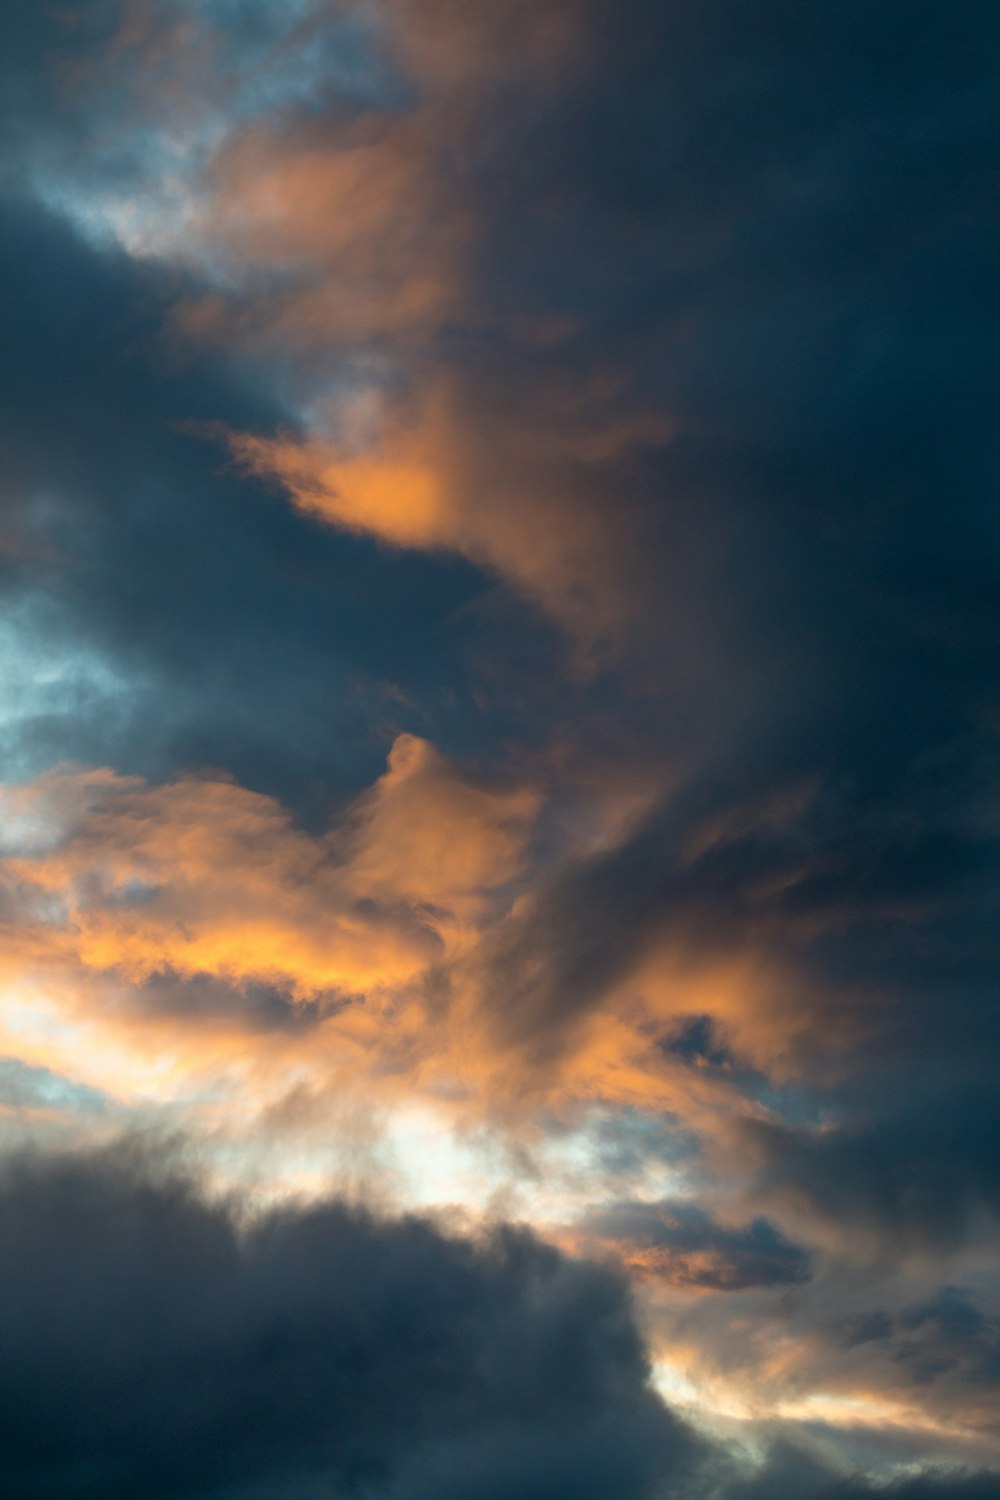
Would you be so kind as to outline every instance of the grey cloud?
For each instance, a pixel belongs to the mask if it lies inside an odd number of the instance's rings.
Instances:
[[[582,43],[574,65],[530,91],[518,66],[481,93],[447,167],[477,227],[468,318],[394,354],[404,394],[440,375],[454,396],[473,495],[504,507],[561,486],[568,518],[606,522],[609,574],[625,546],[630,628],[586,685],[566,683],[565,658],[536,614],[462,562],[397,555],[313,526],[235,474],[183,423],[217,421],[266,433],[289,415],[288,369],[200,355],[170,367],[159,339],[164,312],[186,288],[174,274],[86,244],[9,179],[0,271],[18,293],[3,308],[4,586],[12,603],[37,599],[37,637],[87,645],[81,690],[61,714],[47,698],[17,733],[39,763],[67,754],[161,775],[183,764],[217,764],[305,809],[334,802],[378,771],[390,722],[495,756],[592,734],[610,718],[640,762],[669,769],[675,792],[614,850],[554,864],[488,948],[487,992],[500,1040],[549,1056],[659,941],[711,959],[755,949],[794,972],[799,1086],[824,1132],[780,1114],[746,1131],[762,1162],[755,1189],[770,1215],[783,1200],[894,1259],[954,1255],[979,1212],[997,1213],[997,783],[996,282],[997,5],[913,0],[785,5],[782,0],[583,0],[567,7]],[[134,1495],[150,1425],[163,1496],[238,1486],[259,1461],[303,1494],[333,1467],[399,1493],[526,1490],[528,1470],[554,1491],[643,1494],[662,1452],[688,1451],[641,1391],[641,1356],[602,1342],[599,1364],[638,1435],[628,1462],[604,1418],[605,1386],[566,1397],[567,1424],[593,1430],[584,1458],[549,1443],[547,1393],[528,1381],[541,1415],[523,1419],[499,1373],[486,1402],[516,1415],[442,1433],[410,1391],[462,1406],[448,1361],[475,1396],[502,1320],[527,1325],[528,1287],[588,1276],[519,1241],[480,1260],[424,1227],[378,1227],[334,1209],[278,1222],[243,1242],[226,1217],[179,1190],[123,1187],[93,1168],[86,1188],[6,1189],[29,1229],[47,1194],[79,1199],[4,1274],[50,1342],[6,1312],[28,1364],[18,1385],[19,1496]],[[381,1372],[341,1336],[335,1294],[320,1286],[321,1331],[271,1261],[305,1266],[303,1286],[322,1280],[304,1243],[420,1257],[469,1290],[483,1340],[416,1324],[426,1338],[382,1408],[399,1464],[372,1453],[363,1411],[341,1455],[329,1451],[316,1384],[344,1352],[381,1400]],[[30,93],[52,33],[39,3],[5,5],[1,73],[12,140],[79,128],[81,181],[89,181],[87,105]],[[891,1328],[908,1373],[991,1369],[991,1335],[954,1300]],[[692,1024],[661,1039],[677,1067],[712,1067],[757,1100],[763,1090],[723,1036]],[[58,1258],[91,1193],[126,1231],[95,1233],[100,1253]],[[997,1493],[990,1477],[942,1475],[897,1484],[900,1500]],[[49,1295],[82,1279],[144,1333],[141,1359],[109,1315],[89,1323],[81,1301]],[[579,438],[627,427],[635,413],[669,423],[671,442],[596,449]],[[227,9],[236,71],[269,30],[266,5]],[[795,1460],[757,1480],[756,1495],[834,1483]],[[148,997],[163,1009],[223,1009],[232,998],[205,988]],[[338,105],[320,92],[290,103],[318,140]],[[145,1213],[180,1258],[121,1262],[144,1237]],[[75,41],[82,54],[106,41],[115,10],[98,5]],[[98,171],[138,172],[142,132]],[[100,695],[94,662],[110,662],[126,696]],[[556,396],[571,415],[546,447],[545,413]],[[592,1370],[573,1327],[559,1359]],[[245,997],[263,1026],[276,1017],[274,995]],[[120,106],[90,102],[103,131]],[[304,1396],[294,1414],[273,1371]],[[858,1016],[860,1041],[829,1054]],[[558,1270],[521,1275],[519,1254]],[[770,1271],[796,1263],[770,1245]],[[29,1278],[48,1255],[58,1276]]]
[[[337,1202],[265,1212],[244,1223],[232,1208],[205,1200],[179,1170],[134,1146],[94,1156],[8,1159],[0,1176],[0,1330],[5,1352],[0,1398],[5,1438],[0,1477],[3,1492],[47,1500],[119,1496],[398,1495],[628,1497],[659,1495],[663,1483],[686,1495],[704,1456],[702,1446],[648,1390],[646,1358],[623,1285],[603,1271],[565,1258],[521,1231],[500,1227],[476,1241],[461,1240],[417,1218],[389,1221]]]
[[[810,1274],[810,1254],[788,1240],[765,1219],[759,1218],[742,1227],[719,1225],[697,1205],[680,1201],[653,1203],[625,1201],[588,1216],[581,1227],[599,1242],[620,1250],[628,1258],[634,1257],[641,1271],[675,1286],[724,1291],[802,1283]]]
[[[605,1269],[567,1257],[525,1231],[500,1224],[470,1240],[418,1217],[388,1218],[335,1199],[277,1209],[207,1197],[180,1157],[133,1139],[95,1153],[7,1155],[0,1171],[0,1417],[4,1430],[0,1489],[35,1500],[135,1500],[257,1500],[266,1496],[510,1500],[512,1496],[567,1500],[822,1500],[881,1494],[916,1500],[947,1493],[936,1479],[881,1490],[841,1485],[809,1448],[778,1442],[754,1477],[738,1454],[693,1433],[650,1391],[647,1356],[623,1282]],[[954,1477],[955,1497],[988,1500],[990,1480]]]

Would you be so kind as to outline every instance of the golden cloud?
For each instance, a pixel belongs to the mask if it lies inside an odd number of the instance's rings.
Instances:
[[[21,916],[18,942],[48,945],[92,971],[118,971],[138,982],[157,972],[215,976],[232,983],[270,981],[301,1000],[327,990],[355,993],[404,984],[465,940],[487,907],[489,893],[517,874],[537,801],[530,790],[494,791],[466,782],[429,744],[402,735],[393,747],[387,772],[330,834],[316,837],[296,827],[280,803],[225,780],[180,779],[158,787],[107,772],[55,771],[8,795],[11,818],[22,826],[42,829],[48,847],[6,858],[2,875]]]

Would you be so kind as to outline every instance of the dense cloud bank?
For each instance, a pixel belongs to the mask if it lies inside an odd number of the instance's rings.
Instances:
[[[648,1390],[646,1358],[623,1285],[601,1270],[568,1260],[522,1231],[502,1227],[471,1242],[417,1219],[385,1220],[335,1200],[305,1209],[269,1210],[242,1225],[229,1207],[208,1203],[184,1176],[135,1156],[113,1153],[90,1159],[27,1160],[6,1165],[0,1187],[0,1326],[4,1352],[0,1399],[5,1434],[0,1485],[5,1493],[56,1500],[122,1497],[396,1495],[637,1497],[654,1494],[664,1476],[679,1484],[701,1460],[701,1445]]]
[[[624,1283],[608,1271],[565,1256],[522,1229],[501,1225],[470,1240],[418,1217],[386,1218],[340,1200],[265,1209],[208,1199],[186,1171],[139,1145],[122,1145],[95,1155],[9,1157],[0,1178],[0,1417],[4,1432],[0,1485],[4,1493],[39,1500],[192,1500],[196,1497],[452,1497],[473,1500],[641,1500],[763,1495],[851,1500],[869,1491],[841,1483],[806,1453],[780,1447],[757,1478],[741,1477],[738,1458],[676,1420],[650,1388],[648,1360]],[[929,1480],[877,1492],[908,1500],[950,1495],[986,1500],[998,1489],[955,1475],[944,1485]]]

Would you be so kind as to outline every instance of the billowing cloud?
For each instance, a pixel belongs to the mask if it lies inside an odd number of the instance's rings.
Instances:
[[[335,1494],[494,1496],[509,1493],[637,1498],[658,1494],[664,1482],[689,1489],[704,1458],[701,1442],[666,1411],[649,1388],[645,1356],[622,1283],[507,1227],[470,1242],[418,1219],[384,1220],[336,1201],[242,1217],[236,1207],[208,1201],[174,1167],[146,1163],[141,1148],[84,1159],[19,1160],[4,1166],[2,1200],[0,1323],[7,1352],[0,1401],[11,1427],[3,1468],[3,1487],[40,1496],[221,1495]]]
[[[989,1495],[996,1448],[998,942],[996,442],[996,5],[716,0],[287,0],[109,0],[52,7],[11,0],[0,13],[0,273],[13,287],[0,348],[0,732],[6,744],[0,946],[0,1132],[42,1149],[150,1121],[195,1132],[215,1182],[258,1178],[278,1198],[361,1182],[391,1201],[510,1216],[627,1269],[650,1340],[657,1386],[768,1459],[691,1479],[691,1496]],[[587,1492],[608,1469],[532,1438],[505,1470],[471,1416],[451,1447],[401,1435],[370,1460],[371,1494]],[[268,1493],[345,1487],[298,1343],[288,1357],[313,1470],[292,1475],[277,1436]],[[17,1492],[84,1492],[101,1465],[67,1415],[59,1475],[32,1449]],[[183,1188],[174,1197],[213,1222],[233,1264],[250,1265],[259,1242]],[[615,1450],[621,1494],[658,1494],[640,1437]],[[99,1440],[120,1453],[102,1492],[127,1491],[142,1462],[110,1425]],[[183,1475],[183,1493],[240,1492],[243,1458],[223,1477]],[[333,1211],[373,1252],[398,1230]],[[245,1302],[270,1308],[268,1278],[246,1269]],[[187,1422],[186,1396],[164,1375],[161,1408]],[[492,1260],[424,1227],[437,1253]],[[28,1390],[63,1392],[55,1359]],[[453,1412],[452,1387],[412,1371]],[[663,1449],[667,1494],[686,1486]]]
[[[138,981],[160,971],[273,983],[304,999],[327,990],[348,995],[406,983],[472,933],[491,893],[517,875],[536,800],[530,791],[495,791],[465,783],[427,743],[402,736],[392,750],[388,771],[333,834],[318,839],[295,827],[279,804],[227,781],[180,780],[156,788],[106,772],[57,772],[8,794],[8,828],[29,846],[6,859],[9,899],[18,911],[17,943],[30,932],[90,970],[117,970]]]
[[[605,1269],[567,1257],[525,1231],[498,1224],[473,1239],[415,1216],[392,1219],[337,1199],[273,1209],[208,1197],[181,1162],[127,1140],[101,1153],[13,1157],[0,1178],[0,1320],[7,1352],[0,1401],[12,1424],[4,1459],[4,1484],[41,1496],[191,1495],[320,1494],[499,1496],[512,1494],[747,1500],[763,1492],[782,1500],[873,1494],[864,1483],[840,1480],[817,1456],[785,1446],[755,1462],[696,1433],[670,1413],[650,1388],[648,1361],[623,1282]],[[954,1472],[877,1490],[904,1500],[950,1494],[985,1500],[994,1481]]]

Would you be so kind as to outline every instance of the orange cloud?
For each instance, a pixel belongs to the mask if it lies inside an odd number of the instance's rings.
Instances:
[[[294,505],[332,524],[366,532],[392,545],[454,550],[505,579],[560,621],[592,657],[627,632],[642,592],[665,584],[650,578],[632,460],[669,440],[670,422],[621,388],[620,371],[595,367],[592,353],[545,360],[577,332],[576,320],[497,278],[496,296],[481,252],[511,236],[510,203],[495,188],[518,169],[524,111],[555,97],[567,79],[594,62],[592,13],[577,0],[506,0],[497,6],[453,0],[316,0],[278,27],[268,51],[233,49],[229,29],[209,7],[127,0],[117,32],[78,88],[107,89],[163,150],[150,149],[141,185],[113,189],[86,202],[132,254],[193,266],[204,289],[181,296],[171,320],[173,334],[280,357],[295,369],[294,389],[310,415],[306,437],[240,435],[233,441],[241,462],[284,486]],[[301,79],[318,39],[329,44],[347,22],[358,27],[387,88],[339,94],[329,79],[304,106]],[[391,394],[386,420],[360,438],[351,411],[323,409],[330,391],[359,388]],[[276,92],[268,104],[243,69],[269,68]],[[527,192],[526,213],[559,219],[559,207]]]
[[[470,231],[467,212],[441,182],[435,166],[437,122],[420,114],[371,112],[336,126],[281,128],[264,124],[249,127],[219,149],[199,186],[197,200],[178,248],[223,258],[230,276],[249,278],[250,299],[201,298],[182,304],[179,325],[195,332],[211,330],[227,339],[283,339],[305,348],[333,339],[348,343],[417,332],[438,326],[460,301],[462,257]]]
[[[490,892],[517,874],[536,801],[528,790],[496,791],[474,786],[461,778],[427,743],[402,735],[394,747],[386,774],[351,811],[345,824],[319,839],[297,828],[279,803],[224,780],[182,779],[157,787],[107,772],[54,772],[9,795],[12,820],[54,842],[54,846],[6,858],[2,871],[22,914],[20,941],[48,945],[92,971],[116,970],[138,981],[158,972],[216,976],[232,983],[262,981],[278,984],[300,1000],[330,990],[349,994],[405,984],[463,940],[486,909]]]
[[[651,986],[630,981],[611,988],[589,1015],[563,1028],[558,1045],[541,1056],[507,1026],[513,972],[496,937],[513,934],[537,876],[526,862],[540,795],[531,787],[484,785],[461,773],[427,742],[405,735],[395,741],[385,774],[323,835],[299,829],[280,803],[225,780],[183,778],[158,786],[105,771],[58,770],[4,794],[8,851],[0,875],[11,919],[0,932],[0,966],[7,988],[7,1046],[18,1052],[29,1032],[38,1043],[29,1060],[47,1065],[89,1055],[88,1080],[102,1085],[121,1068],[122,1048],[135,1058],[136,1077],[169,1094],[188,1072],[253,1071],[257,1105],[290,1090],[321,1091],[348,1066],[409,1092],[450,1093],[517,1119],[526,1099],[570,1111],[609,1101],[643,1110],[670,1110],[713,1134],[734,1102],[727,1081],[678,1064],[660,1045],[668,1010]],[[251,1015],[238,1007],[189,1015],[128,993],[158,977],[189,984],[207,978],[232,987],[267,984],[310,1012],[308,1031],[258,1035]],[[723,1014],[731,994],[753,1004],[745,976],[734,970],[724,982],[692,965],[670,1008]]]
[[[678,1020],[706,1016],[735,1055],[781,1079],[803,1066],[803,1033],[810,1023],[787,977],[752,952],[723,959],[662,944],[576,1010],[559,999],[541,1037],[525,1004],[525,985],[538,985],[545,1006],[546,952],[534,952],[538,898],[558,872],[533,867],[528,856],[541,794],[531,786],[484,784],[461,772],[425,741],[403,734],[393,746],[385,773],[322,835],[300,829],[280,803],[226,780],[188,777],[157,785],[103,771],[58,770],[4,794],[7,849],[0,875],[9,921],[0,931],[0,969],[8,997],[0,1024],[7,1050],[43,1066],[86,1066],[84,1079],[99,1086],[128,1075],[163,1099],[190,1091],[192,1078],[227,1078],[222,1094],[255,1110],[281,1110],[285,1097],[317,1101],[345,1076],[376,1080],[379,1095],[451,1099],[470,1121],[485,1111],[530,1134],[537,1111],[556,1109],[567,1121],[597,1105],[674,1115],[718,1152],[725,1176],[727,1152],[749,1160],[737,1125],[749,1106],[726,1066],[704,1066],[666,1046]],[[251,1005],[208,998],[204,1012],[146,995],[158,977],[165,984],[270,985],[303,1013],[303,1027],[260,1030]],[[566,839],[593,836],[585,820]]]
[[[253,475],[279,483],[298,510],[334,525],[369,534],[394,546],[453,550],[498,574],[549,611],[589,647],[622,631],[634,611],[636,590],[642,571],[641,538],[625,492],[618,511],[609,511],[597,481],[613,481],[616,461],[636,447],[661,445],[669,439],[669,428],[652,414],[608,418],[599,393],[578,392],[573,396],[536,389],[508,410],[478,410],[456,380],[440,378],[412,413],[390,414],[369,408],[357,423],[355,403],[331,414],[330,428],[308,437],[233,434],[229,440],[237,461]]]
[[[276,110],[228,130],[199,167],[164,195],[177,212],[120,204],[114,219],[135,251],[192,262],[207,275],[212,289],[186,295],[174,310],[173,328],[186,337],[280,354],[298,364],[311,398],[307,435],[234,435],[234,452],[245,467],[282,485],[296,507],[330,524],[368,533],[394,546],[452,550],[491,570],[549,611],[590,650],[623,632],[633,614],[645,556],[630,461],[671,438],[670,421],[628,395],[615,371],[581,360],[543,360],[575,334],[573,320],[483,292],[480,252],[496,234],[490,180],[504,173],[508,134],[517,117],[509,89],[550,89],[586,55],[587,18],[578,3],[467,5],[450,0],[390,0],[373,11],[373,39],[409,80],[411,99],[310,111]],[[127,36],[140,69],[163,67],[148,38],[174,35],[156,7],[142,10]],[[474,379],[445,352],[456,331],[461,345],[515,350],[514,369],[489,373],[490,355],[473,357]],[[330,368],[338,390],[363,388],[386,403],[380,419],[359,422],[357,401],[328,402]],[[340,6],[318,6],[313,21],[341,12]]]
[[[394,441],[389,452],[351,453],[326,440],[303,442],[291,436],[271,439],[236,433],[231,440],[233,452],[242,466],[261,477],[279,481],[299,510],[345,529],[372,534],[397,546],[432,548],[453,544],[459,527],[446,493],[447,479],[424,452],[424,438],[403,431]]]

